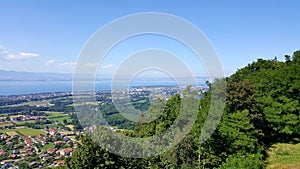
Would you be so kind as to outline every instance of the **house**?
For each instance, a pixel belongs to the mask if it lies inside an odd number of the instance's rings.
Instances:
[[[7,153],[5,149],[1,148],[0,151],[0,156],[6,155],[6,153]]]
[[[9,142],[6,142],[7,147],[8,146],[13,145],[13,142],[7,141]]]
[[[56,161],[52,164],[54,164],[54,166],[63,166],[65,162],[64,160],[58,160],[60,161]]]
[[[66,149],[62,149],[58,150],[58,153],[62,156],[71,156],[73,151],[73,149],[71,148],[64,148]]]
[[[24,148],[25,152],[27,153],[32,151],[33,149],[33,147],[29,145],[26,145]]]
[[[47,157],[43,157],[42,160],[45,161],[49,161],[55,159],[51,156],[45,156]]]
[[[39,116],[32,116],[31,119],[34,120],[39,120],[43,117]]]
[[[38,139],[42,140],[41,139],[45,136],[42,134],[38,134]]]
[[[29,138],[34,138],[36,136],[34,135],[30,135]]]
[[[47,143],[47,141],[45,140],[43,140],[41,141],[42,145],[48,144]]]
[[[47,151],[47,153],[51,154],[55,153],[57,149],[55,148],[49,148]]]
[[[2,165],[12,163],[15,161],[13,160],[5,160],[1,161],[1,163]]]
[[[20,121],[26,118],[25,117],[24,115],[14,115],[16,116],[11,116],[9,117],[11,121]]]
[[[14,159],[18,156],[16,154],[12,154],[8,157]]]
[[[32,140],[24,136],[23,138],[24,142],[28,145],[33,145],[33,144]]]
[[[39,157],[40,159],[46,157],[50,155],[47,154],[43,154],[39,155]]]
[[[62,141],[56,141],[55,140],[54,145],[63,144],[66,142]]]
[[[55,135],[57,131],[55,129],[51,128],[49,130],[49,134],[51,135]]]
[[[32,156],[33,154],[33,152],[31,151],[29,151],[25,153],[25,157],[28,156]]]
[[[1,165],[1,169],[7,169],[12,167],[14,165],[11,163],[5,163],[2,167]]]
[[[62,139],[65,141],[70,141],[71,139],[67,136],[66,136]]]
[[[4,116],[0,117],[0,122],[5,122],[6,121],[6,117],[2,117]]]
[[[11,141],[15,138],[11,137],[9,138],[7,138],[6,141]]]
[[[13,138],[19,138],[20,136],[21,135],[15,134],[14,133]]]
[[[1,139],[7,139],[8,137],[8,135],[6,134],[2,134],[1,137]]]
[[[19,150],[12,150],[12,154],[19,154]]]

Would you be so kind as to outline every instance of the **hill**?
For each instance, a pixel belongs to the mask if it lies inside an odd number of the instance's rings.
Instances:
[[[108,149],[126,151],[130,155],[134,155],[137,151],[146,147],[152,147],[155,149],[157,142],[150,142],[146,145],[142,145],[138,143],[131,144],[123,140],[111,136],[111,130],[104,128],[96,127],[92,136],[93,140],[86,135],[81,138],[81,143],[71,157],[66,159],[67,168],[137,168],[181,168],[207,168],[230,169],[261,169],[266,167],[265,161],[268,157],[268,152],[272,151],[272,145],[279,146],[283,145],[289,147],[285,144],[278,143],[291,143],[295,144],[300,143],[300,51],[296,51],[292,56],[285,56],[286,62],[281,62],[276,59],[270,60],[259,59],[243,68],[228,78],[216,80],[212,83],[208,83],[211,89],[216,89],[226,82],[227,84],[226,93],[217,91],[217,95],[213,95],[211,90],[205,93],[201,99],[196,121],[193,126],[191,132],[175,146],[166,144],[172,148],[159,155],[153,157],[143,158],[130,158],[118,156],[106,150]],[[142,116],[139,123],[137,123],[135,129],[130,131],[119,131],[124,135],[137,138],[145,138],[160,134],[166,131],[171,125],[179,123],[175,119],[180,116],[181,103],[184,101],[178,94],[167,101],[165,108],[157,119],[148,123],[142,123],[148,117]],[[226,105],[221,119],[219,124],[214,132],[210,131],[202,130],[206,119],[219,120],[217,116],[212,115],[208,116],[211,101],[217,96],[222,96],[223,94],[226,98]],[[202,133],[200,132],[208,132],[212,133],[211,137],[204,142],[199,141],[199,137]],[[157,141],[177,140],[179,136],[169,134]],[[149,109],[154,114],[161,113],[153,104]],[[185,94],[193,97],[193,92],[187,88]],[[173,130],[186,130],[180,125]],[[190,100],[191,107],[196,100],[191,97]],[[273,156],[270,156],[268,165],[272,164]],[[188,122],[183,120],[179,124],[184,124]],[[290,163],[288,160],[283,163]]]

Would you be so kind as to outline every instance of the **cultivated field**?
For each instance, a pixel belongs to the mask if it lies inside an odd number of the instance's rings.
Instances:
[[[10,129],[3,130],[0,130],[0,133],[7,133],[8,135],[12,135],[19,134],[27,137],[31,135],[46,134],[43,130],[35,129],[24,127],[20,128]]]

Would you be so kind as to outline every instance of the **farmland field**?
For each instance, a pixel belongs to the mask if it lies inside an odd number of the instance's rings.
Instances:
[[[9,105],[1,106],[0,107],[11,107],[24,106],[28,105],[29,106],[47,106],[51,105],[49,100],[44,100],[40,101],[35,101],[25,102],[18,104]]]
[[[20,121],[14,122],[15,124],[20,125],[24,125],[26,123],[35,123],[35,120],[29,120],[27,121]]]
[[[4,130],[0,130],[1,133],[7,133],[9,135],[20,134],[27,137],[31,135],[45,134],[45,132],[41,130],[35,129],[25,127],[23,128],[10,129]]]
[[[6,123],[0,123],[0,127],[12,126],[13,124],[9,122],[4,122]]]
[[[68,114],[64,114],[61,112],[50,112],[48,111],[44,113],[48,114],[48,119],[54,122],[63,123],[63,122],[65,119],[69,122],[73,121],[72,120],[69,116]]]

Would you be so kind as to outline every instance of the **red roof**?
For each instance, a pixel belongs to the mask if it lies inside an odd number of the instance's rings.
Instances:
[[[32,140],[26,137],[23,137],[24,140],[27,144],[32,145],[33,144]]]
[[[72,152],[74,150],[71,148],[65,148],[64,151],[67,152]]]
[[[54,152],[58,149],[54,148],[49,148],[47,152],[50,154],[56,153]]]
[[[63,141],[55,141],[54,143],[55,145],[60,144],[66,143]]]
[[[53,163],[56,165],[63,165],[64,164],[64,160],[60,160]]]
[[[49,130],[50,132],[54,132],[55,134],[56,130],[52,128],[51,128]]]
[[[4,149],[0,149],[0,155],[5,155],[6,154],[6,150]]]

